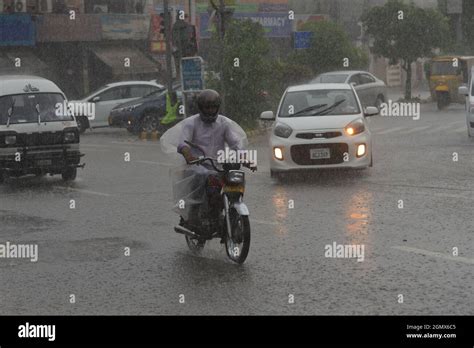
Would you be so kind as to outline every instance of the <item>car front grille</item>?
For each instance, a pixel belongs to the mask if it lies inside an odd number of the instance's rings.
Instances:
[[[323,138],[324,139],[328,139],[338,137],[342,135],[342,133],[337,131],[334,131],[330,132],[310,132],[300,133],[296,134],[296,138],[307,139],[315,139],[313,138],[319,139]]]
[[[301,165],[320,165],[339,164],[344,162],[344,153],[348,153],[348,145],[345,143],[331,143],[329,144],[312,144],[296,145],[292,146],[290,150],[292,159],[296,164]],[[319,149],[322,148],[328,148],[330,151],[330,158],[326,159],[311,159],[310,154],[310,149]]]
[[[23,146],[31,146],[52,145],[56,145],[63,144],[64,133],[62,132],[44,132],[40,133],[22,134],[17,135],[17,144]]]

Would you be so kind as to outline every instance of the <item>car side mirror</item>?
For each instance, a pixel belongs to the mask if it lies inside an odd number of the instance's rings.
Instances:
[[[460,86],[458,89],[458,93],[461,95],[468,96],[469,94],[469,92],[467,86]]]
[[[98,102],[102,99],[101,98],[100,96],[97,96],[93,98],[92,101],[94,103]]]
[[[354,87],[356,87],[358,85],[357,82],[351,82],[350,84]]]
[[[260,119],[266,121],[271,121],[275,120],[275,116],[273,112],[274,111],[264,111],[266,112],[262,112],[260,116]]]
[[[379,113],[379,109],[377,107],[371,106],[369,106],[364,109],[364,116],[368,117],[378,115]]]

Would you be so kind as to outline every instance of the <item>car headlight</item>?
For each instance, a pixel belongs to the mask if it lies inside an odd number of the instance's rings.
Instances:
[[[17,137],[15,136],[17,135],[8,135],[6,136],[5,137],[5,144],[8,145],[12,145],[16,144]]]
[[[139,103],[134,105],[133,105],[126,108],[127,111],[132,111],[141,106],[144,103]]]
[[[364,122],[360,119],[357,119],[346,126],[344,130],[345,130],[345,133],[352,136],[355,135],[359,134],[365,131],[365,126]]]
[[[274,133],[275,135],[279,137],[285,138],[289,138],[293,131],[291,127],[283,123],[279,123],[275,126]]]
[[[74,132],[66,132],[64,135],[64,140],[66,143],[70,142],[74,142],[76,138],[76,136]]]

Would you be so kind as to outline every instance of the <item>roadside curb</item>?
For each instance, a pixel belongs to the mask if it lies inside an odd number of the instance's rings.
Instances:
[[[246,133],[248,138],[252,138],[260,135],[264,135],[267,134],[268,131],[271,130],[272,127],[266,127],[264,128],[260,128],[255,130],[247,131]]]

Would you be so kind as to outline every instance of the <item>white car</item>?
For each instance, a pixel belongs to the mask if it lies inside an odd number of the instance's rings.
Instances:
[[[463,86],[459,87],[459,94],[466,96],[466,117],[468,136],[470,137],[474,137],[474,81],[473,77],[474,72],[474,68],[471,68],[470,80],[467,86]]]
[[[81,103],[79,104],[91,103],[95,103],[95,116],[93,119],[82,115],[76,115],[76,118],[80,131],[83,132],[88,128],[101,127],[109,126],[108,119],[112,110],[117,106],[143,97],[155,92],[166,89],[164,86],[159,84],[155,81],[124,81],[115,83],[108,84],[102,87],[81,100],[71,101],[71,103]]]
[[[375,106],[379,108],[381,104],[387,101],[387,95],[385,82],[377,78],[369,72],[363,71],[337,71],[333,72],[328,72],[320,75],[311,81],[310,83],[346,83],[351,84],[354,86],[363,106]]]
[[[279,177],[284,172],[326,168],[364,168],[372,166],[372,139],[366,117],[375,115],[379,113],[377,108],[372,106],[363,109],[360,101],[352,86],[348,84],[326,84],[318,83],[291,87],[286,90],[280,102],[276,116],[270,111],[263,112],[260,117],[263,120],[275,120],[269,142],[271,152],[270,167],[272,177]]]

